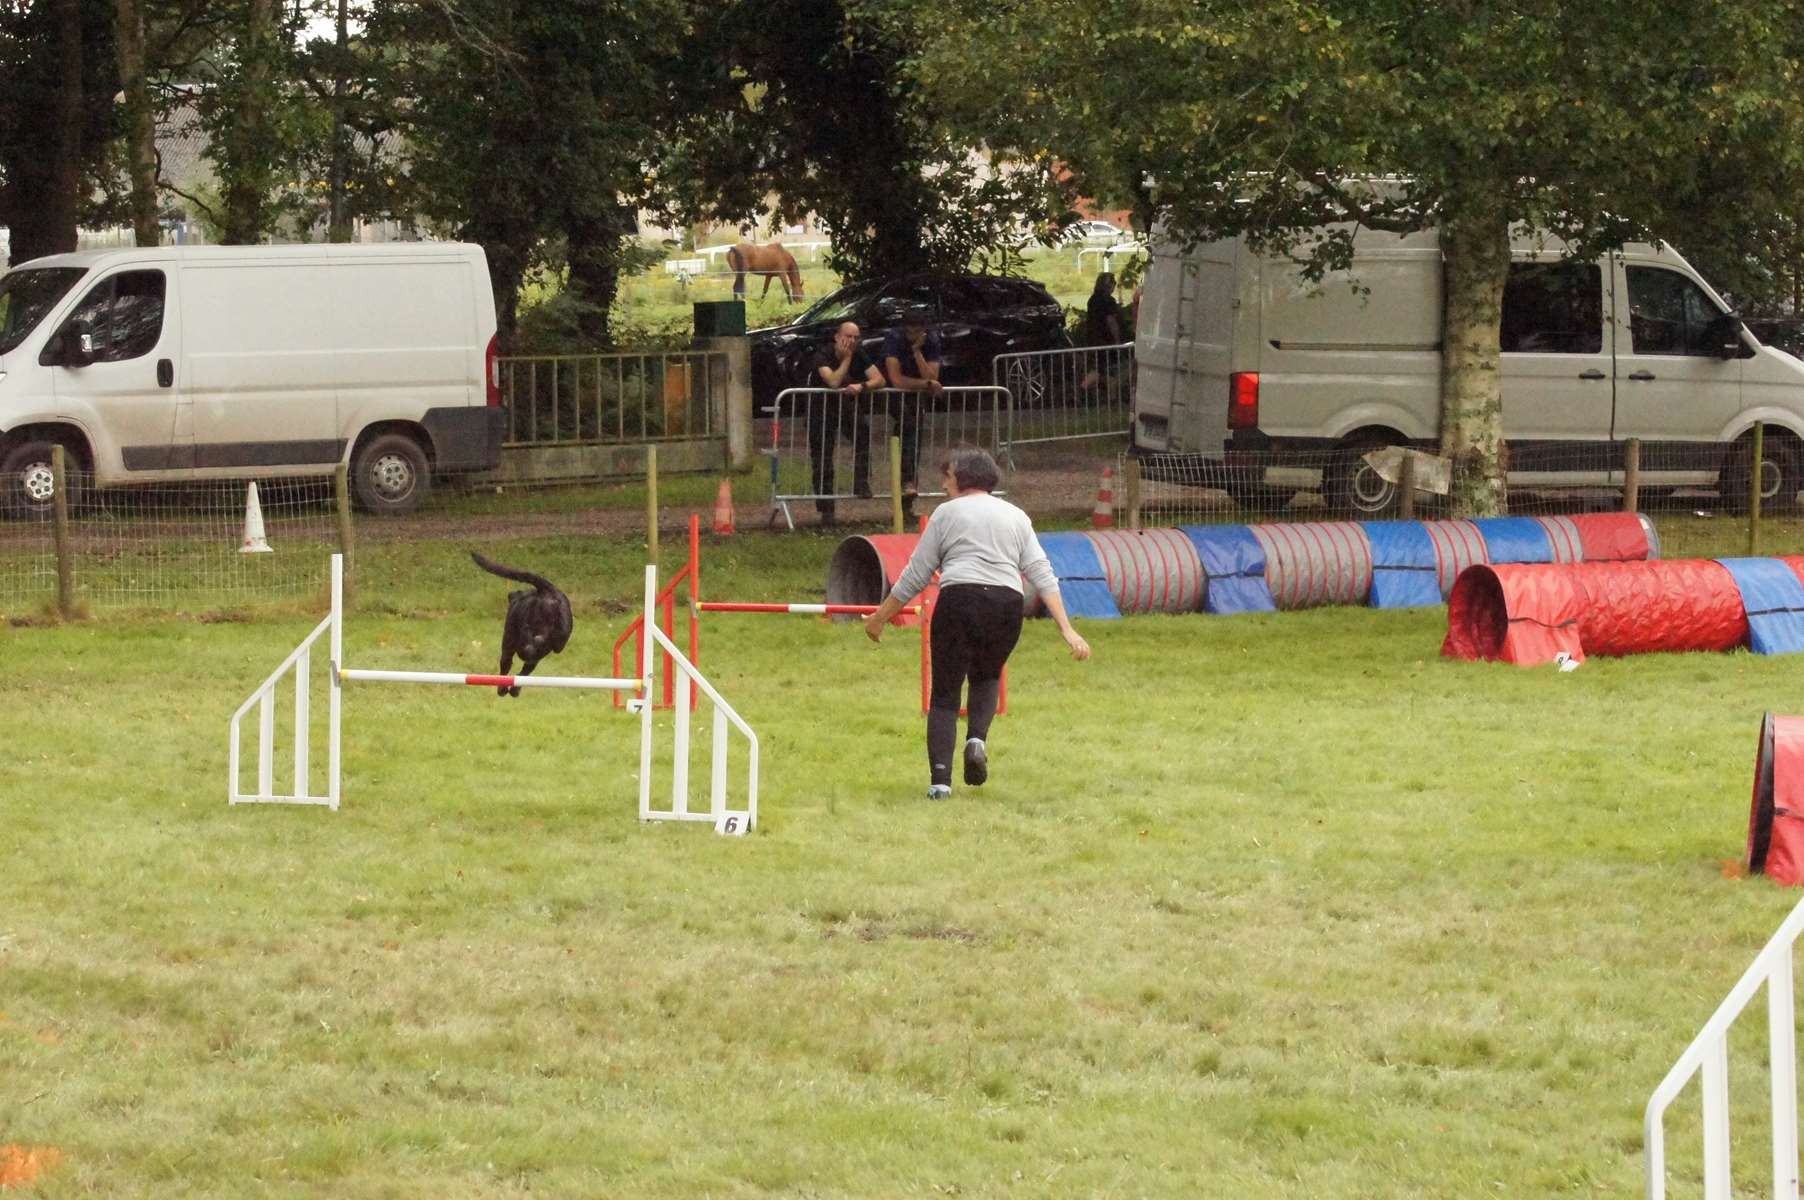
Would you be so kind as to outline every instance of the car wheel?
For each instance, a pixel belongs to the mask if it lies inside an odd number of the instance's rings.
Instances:
[[[430,467],[426,454],[417,441],[405,434],[389,433],[371,438],[359,448],[351,465],[353,492],[361,509],[376,515],[398,515],[416,510],[429,493],[431,485]]]
[[[1399,502],[1399,490],[1396,485],[1385,480],[1363,457],[1372,450],[1384,448],[1392,443],[1380,438],[1369,437],[1348,443],[1334,453],[1325,471],[1323,494],[1330,510],[1359,519],[1388,517],[1394,514]]]
[[[1804,484],[1798,445],[1787,438],[1769,435],[1763,439],[1763,461],[1761,465],[1761,507],[1763,512],[1790,511],[1796,507],[1798,495]],[[1751,434],[1737,442],[1729,461],[1719,475],[1719,488],[1723,506],[1732,513],[1744,514],[1748,511],[1750,490],[1750,463],[1753,451]]]
[[[17,445],[0,460],[0,476],[4,489],[4,509],[9,515],[24,519],[50,519],[54,510],[54,476],[52,468],[53,441],[34,439]],[[66,475],[64,480],[68,507],[73,513],[79,492],[77,483]],[[67,456],[68,467],[73,471],[79,465],[73,453]]]

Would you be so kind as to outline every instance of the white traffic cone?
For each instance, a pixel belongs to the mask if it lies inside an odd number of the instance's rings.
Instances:
[[[1097,497],[1092,514],[1092,528],[1111,528],[1114,524],[1113,512],[1114,504],[1112,487],[1114,475],[1114,466],[1104,466]]]
[[[266,540],[264,526],[256,482],[251,482],[248,486],[245,517],[243,533],[239,549],[241,553],[265,553],[274,551]]]

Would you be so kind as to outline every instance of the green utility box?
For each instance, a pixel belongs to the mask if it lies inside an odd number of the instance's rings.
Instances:
[[[745,303],[740,300],[694,302],[694,333],[697,338],[744,336],[746,332]]]

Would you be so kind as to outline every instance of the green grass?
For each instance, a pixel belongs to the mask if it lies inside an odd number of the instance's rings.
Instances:
[[[1593,660],[1575,674],[1440,661],[1444,611],[1336,610],[1235,618],[1143,618],[1085,625],[1097,657],[1072,665],[1046,625],[1031,626],[1011,666],[1011,711],[994,730],[992,784],[926,804],[912,631],[871,646],[855,628],[799,619],[711,618],[701,662],[764,739],[762,826],[743,841],[635,820],[636,724],[597,695],[354,686],[348,693],[343,811],[225,806],[223,730],[234,707],[311,625],[313,617],[235,624],[154,621],[0,630],[0,666],[15,685],[0,787],[0,1143],[58,1146],[65,1156],[32,1196],[1211,1196],[1379,1197],[1632,1194],[1640,1187],[1640,1111],[1648,1093],[1796,897],[1724,869],[1741,851],[1755,726],[1763,709],[1793,709],[1795,662],[1737,654]],[[352,664],[490,670],[503,593],[447,544],[366,545],[346,652]],[[619,540],[542,539],[507,550],[571,586],[579,627],[557,673],[600,672],[637,591],[636,550]],[[817,596],[833,539],[806,533],[710,545],[704,582],[721,599]],[[1758,1131],[1765,1080],[1756,1012],[1736,1043],[1737,1136]],[[1694,1103],[1670,1123],[1674,1180],[1696,1186]],[[1766,1157],[1760,1137],[1737,1147],[1737,1185],[1755,1191]]]

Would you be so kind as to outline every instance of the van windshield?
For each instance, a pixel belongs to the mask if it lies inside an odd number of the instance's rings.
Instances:
[[[16,349],[86,272],[85,268],[64,267],[18,270],[0,276],[0,355]]]

